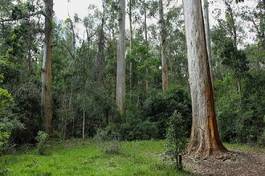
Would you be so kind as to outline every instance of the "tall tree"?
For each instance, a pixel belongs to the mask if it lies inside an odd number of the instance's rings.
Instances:
[[[214,101],[214,95],[210,73],[209,60],[207,50],[207,46],[205,34],[205,28],[203,18],[202,9],[202,5],[201,0],[183,0],[184,6],[185,25],[186,31],[186,35],[188,55],[189,80],[191,93],[192,103],[192,117],[193,115],[192,127],[190,143],[188,149],[190,154],[194,153],[200,156],[208,156],[217,152],[222,152],[226,151],[226,150],[221,141],[219,136],[216,117]]]
[[[165,51],[166,47],[165,45],[166,41],[166,32],[164,16],[163,1],[161,0],[159,0],[159,7],[160,25],[160,52],[161,56],[162,70],[162,88],[164,93],[168,88],[169,81],[168,80],[168,67],[166,55]]]
[[[224,0],[224,2],[226,6],[226,13],[227,27],[231,37],[233,40],[234,47],[237,48],[238,42],[238,35],[237,31],[238,27],[236,24],[236,19],[235,14],[233,10],[231,5],[233,1],[229,0]]]
[[[45,29],[44,31],[45,33],[43,53],[42,77],[42,90],[41,97],[42,109],[43,125],[47,133],[50,134],[52,130],[52,118],[53,114],[52,103],[52,38],[53,8],[53,0],[44,0],[45,8]]]
[[[212,69],[212,64],[211,66],[212,61],[211,46],[210,29],[209,18],[209,4],[208,0],[203,0],[203,13],[205,29],[205,34],[207,46],[208,57],[210,69],[211,75],[212,80],[213,80]]]
[[[104,26],[105,22],[105,0],[103,0],[102,3],[103,13],[102,11],[101,23],[99,27],[98,38],[98,49],[97,53],[95,66],[96,68],[96,79],[98,82],[98,83],[102,81],[103,71],[104,54],[105,38]]]
[[[116,102],[118,109],[118,111],[122,114],[124,113],[125,95],[125,87],[126,89],[125,82],[125,72],[126,68],[125,57],[125,4],[126,4],[125,0],[119,0],[119,34],[117,50],[117,62],[116,89]]]
[[[128,11],[129,18],[129,22],[130,38],[130,44],[129,48],[130,56],[132,52],[133,38],[133,30],[132,25],[133,21],[132,14],[132,0],[129,0],[129,13]],[[130,62],[129,65],[129,83],[130,93],[130,97],[131,99],[132,83],[132,62]]]

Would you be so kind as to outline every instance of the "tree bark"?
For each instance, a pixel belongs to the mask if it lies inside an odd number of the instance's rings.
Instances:
[[[144,41],[147,48],[148,46],[148,34],[147,27],[148,29],[147,24],[147,5],[145,0],[143,1],[144,19]],[[148,92],[149,84],[148,77],[147,79],[148,74],[148,70],[146,67],[145,72],[146,77],[145,82],[145,90],[146,94]]]
[[[43,57],[42,74],[42,92],[41,96],[42,102],[41,100],[42,107],[43,127],[44,125],[45,131],[49,134],[51,134],[52,130],[52,118],[53,114],[52,105],[52,31],[53,11],[53,0],[44,0],[45,6],[45,32],[44,47],[43,51],[44,51]]]
[[[209,60],[208,56],[206,39],[205,34],[205,28],[203,19],[202,8],[201,0],[183,0],[184,7],[185,25],[186,31],[186,35],[188,54],[188,58],[189,80],[191,93],[192,105],[192,114],[193,118],[192,123],[191,137],[190,142],[188,148],[188,153],[197,155],[202,157],[206,157],[216,153],[225,152],[226,150],[221,141],[219,136],[216,117],[214,101],[214,95],[210,73]]]
[[[85,115],[85,111],[83,111],[83,116],[82,129],[82,138],[84,141],[85,137],[85,126],[86,120]]]
[[[213,82],[214,79],[213,78],[212,61],[212,54],[211,50],[212,52],[211,45],[211,35],[209,19],[209,4],[208,0],[204,0],[203,3],[203,13],[205,29],[205,35],[207,46],[208,59],[209,63],[210,70],[212,82]]]
[[[162,88],[164,93],[168,88],[169,81],[168,80],[168,65],[166,56],[165,52],[166,46],[165,47],[166,37],[165,21],[164,18],[163,1],[161,0],[159,0],[159,7],[160,25],[160,50],[161,54],[162,72]]]
[[[130,56],[132,52],[133,39],[133,35],[132,22],[132,0],[129,0],[129,19],[130,35]],[[130,62],[129,65],[129,82],[130,86],[129,84],[130,92],[130,99],[131,101],[132,93],[132,68],[133,70],[132,62]]]
[[[119,36],[117,50],[117,68],[116,95],[116,102],[118,109],[118,110],[122,115],[124,113],[125,95],[125,69],[126,65],[125,60],[125,3],[126,5],[125,0],[120,0],[119,3]]]

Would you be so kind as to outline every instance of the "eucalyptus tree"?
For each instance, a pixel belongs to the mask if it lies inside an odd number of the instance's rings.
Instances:
[[[124,113],[125,105],[125,90],[126,92],[125,76],[126,65],[125,58],[125,10],[126,0],[120,0],[119,3],[119,36],[117,46],[117,62],[116,89],[116,103],[119,111],[121,115],[122,114]]]
[[[44,31],[45,35],[43,53],[42,77],[42,86],[41,101],[42,107],[43,125],[46,131],[49,135],[52,131],[52,119],[53,115],[52,96],[52,41],[53,21],[53,0],[44,0],[45,8],[45,27]]]
[[[169,81],[168,74],[168,63],[165,51],[166,49],[166,29],[164,17],[164,12],[163,1],[161,0],[159,0],[159,13],[160,21],[159,19],[160,25],[160,51],[162,67],[162,88],[164,93],[168,88]]]
[[[208,59],[207,44],[205,34],[205,29],[202,11],[202,7],[201,0],[183,0],[184,6],[184,10],[185,22],[188,57],[189,79],[191,93],[192,105],[192,114],[193,118],[190,143],[188,147],[188,152],[191,154],[197,154],[200,156],[207,156],[226,151],[220,139],[217,124],[216,115],[214,101],[214,93],[210,74],[209,57]]]

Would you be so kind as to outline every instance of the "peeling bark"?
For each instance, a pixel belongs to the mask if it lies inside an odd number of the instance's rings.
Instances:
[[[218,131],[214,101],[214,94],[212,84],[207,47],[203,17],[201,0],[183,0],[184,6],[185,23],[187,43],[188,53],[188,58],[189,80],[191,93],[192,105],[192,114],[193,118],[192,123],[191,137],[190,142],[188,148],[188,153],[192,155],[194,154],[202,157],[206,157],[217,153],[221,153],[226,151],[226,150],[221,141]]]

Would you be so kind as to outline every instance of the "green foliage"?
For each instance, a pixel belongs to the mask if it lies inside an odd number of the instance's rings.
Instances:
[[[120,129],[120,133],[121,139],[126,140],[140,140],[157,139],[158,137],[158,133],[159,129],[157,127],[156,123],[152,122],[148,121],[150,120],[145,120],[140,118],[136,116],[132,116],[128,115],[126,116],[126,120],[123,124],[122,122]]]
[[[0,88],[0,156],[6,150],[8,146],[9,140],[11,133],[10,123],[7,121],[7,117],[5,116],[8,116],[7,108],[9,107],[13,100],[11,95],[7,90]],[[12,124],[11,125],[12,127]]]
[[[10,132],[4,131],[0,131],[0,156],[7,148],[10,136]]]
[[[48,134],[42,131],[39,131],[36,137],[37,145],[37,151],[39,155],[45,155],[46,153],[46,147],[49,135],[48,137]]]
[[[9,106],[9,105],[12,101],[12,97],[10,93],[5,89],[0,88],[0,114],[3,110],[4,111],[5,108]]]
[[[107,143],[103,143],[105,144],[101,146],[103,150],[103,152],[107,154],[114,155],[120,154],[121,150],[121,146],[119,142],[120,141],[114,140],[112,141],[108,141]]]
[[[166,136],[166,130],[168,126],[168,121],[170,117],[174,112],[176,110],[182,114],[185,120],[185,123],[183,123],[184,128],[188,131],[190,130],[192,117],[191,116],[191,107],[189,98],[186,92],[180,89],[181,90],[172,89],[174,90],[171,90],[165,94],[156,94],[152,96],[150,96],[144,103],[143,110],[143,116],[147,118],[150,122],[152,122],[156,123],[157,129],[159,130],[158,137],[159,138],[165,138]]]
[[[259,145],[264,146],[265,146],[265,130],[263,130],[263,132],[259,138],[258,143]]]
[[[181,171],[176,171],[172,165],[166,162],[160,160],[160,153],[163,153],[164,149],[164,141],[142,141],[120,142],[120,154],[116,155],[105,154],[97,144],[90,140],[86,141],[74,139],[75,140],[67,140],[63,143],[53,143],[48,150],[53,154],[49,156],[32,155],[34,151],[21,152],[15,155],[8,155],[0,158],[0,166],[5,165],[9,172],[9,176],[28,175],[35,175],[47,173],[54,175],[66,176],[71,175],[86,176],[91,174],[103,176],[105,175],[112,176],[116,176],[121,175],[125,176],[134,175],[149,176],[153,175],[170,176],[179,176],[190,175]],[[108,142],[101,144],[107,146]]]
[[[181,168],[182,167],[181,164],[183,163],[179,163],[178,157],[180,156],[185,149],[186,147],[187,141],[186,134],[187,136],[187,131],[183,125],[184,123],[185,125],[185,120],[181,114],[180,112],[175,111],[170,118],[168,122],[169,122],[169,125],[167,131],[167,144],[166,142],[167,153],[171,154],[171,156],[175,161],[177,165],[177,168]]]

